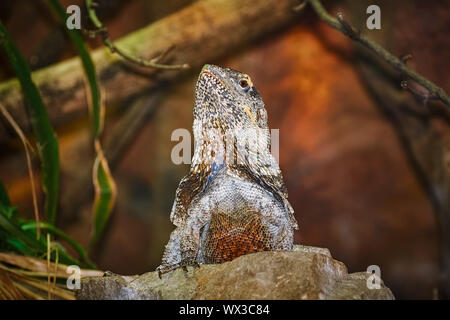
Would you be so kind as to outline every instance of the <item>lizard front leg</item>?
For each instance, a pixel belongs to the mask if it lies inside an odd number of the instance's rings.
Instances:
[[[196,226],[188,226],[184,230],[181,240],[181,245],[180,243],[181,251],[181,260],[180,265],[183,269],[187,270],[187,266],[192,266],[199,267],[198,260],[198,256],[200,245],[200,229]]]
[[[211,219],[211,212],[215,209],[214,205],[210,203],[207,197],[199,201],[194,202],[189,213],[189,217],[183,227],[180,244],[181,254],[181,266],[186,269],[187,266],[198,266],[200,261],[199,256],[201,236],[201,231],[205,225],[209,223]]]
[[[200,243],[199,231],[195,229],[186,227],[177,230],[178,234],[173,238],[174,242],[177,241],[179,246],[176,253],[178,257],[179,262],[163,265],[157,268],[159,279],[164,274],[182,267],[185,272],[189,271],[187,269],[188,266],[200,267],[197,258],[199,250]]]
[[[165,253],[163,259],[163,263],[157,268],[160,279],[162,274],[172,271],[181,267],[186,271],[188,266],[193,266],[198,267],[198,257],[200,245],[200,231],[204,225],[208,222],[208,217],[200,214],[195,220],[195,216],[188,219],[187,223],[173,231],[168,244],[167,244]]]

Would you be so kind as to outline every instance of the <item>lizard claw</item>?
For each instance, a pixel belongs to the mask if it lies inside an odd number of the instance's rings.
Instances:
[[[179,268],[182,268],[185,273],[189,272],[188,271],[188,267],[191,266],[195,268],[199,268],[200,264],[196,261],[191,259],[187,259],[182,261],[181,262],[170,266],[164,267],[158,269],[158,275],[161,280],[162,278],[162,274],[164,274],[170,272]]]
[[[200,266],[198,262],[194,259],[185,259],[184,261],[183,259],[179,265],[184,268],[187,268],[189,266],[193,266],[191,267],[198,268]]]
[[[108,270],[104,272],[103,277],[108,277],[116,275],[117,274],[115,274],[112,272]]]
[[[158,274],[159,279],[162,279],[162,275],[167,273],[176,269],[178,267],[175,265],[170,266],[161,268],[157,268]]]
[[[179,267],[183,267],[182,268],[187,275],[188,271],[188,266],[191,266],[195,268],[199,268],[200,266],[198,262],[196,260],[192,259],[185,259],[179,263]]]

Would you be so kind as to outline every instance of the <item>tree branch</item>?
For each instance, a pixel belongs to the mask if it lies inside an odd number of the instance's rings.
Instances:
[[[109,37],[109,34],[107,28],[103,26],[103,25],[97,16],[94,8],[97,4],[91,0],[86,0],[86,5],[89,17],[91,21],[97,29],[90,34],[93,35],[100,34],[102,41],[105,46],[109,48],[112,53],[116,53],[126,60],[132,63],[136,64],[140,66],[163,69],[186,69],[190,68],[187,63],[178,65],[170,65],[157,63],[158,58],[154,58],[150,60],[146,60],[127,54],[123,50],[118,48]]]
[[[440,100],[445,104],[450,107],[450,98],[446,91],[416,72],[407,67],[403,61],[389,52],[378,44],[369,39],[360,33],[347,22],[343,18],[342,14],[338,14],[337,19],[328,14],[328,13],[319,0],[305,0],[308,1],[313,9],[322,21],[323,21],[333,28],[339,31],[349,37],[353,40],[360,43],[367,48],[371,50],[397,70],[409,78],[414,80],[429,91],[429,96]]]

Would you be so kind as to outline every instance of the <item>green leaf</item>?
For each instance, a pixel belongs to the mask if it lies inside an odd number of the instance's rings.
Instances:
[[[68,17],[64,9],[58,0],[48,0],[50,5],[58,15],[63,23],[77,50],[80,57],[89,83],[92,101],[91,106],[91,117],[93,134],[95,142],[95,148],[97,155],[96,161],[93,168],[94,184],[96,193],[94,207],[94,234],[91,243],[94,244],[99,240],[102,233],[105,228],[113,207],[115,198],[115,183],[110,173],[106,159],[104,156],[99,139],[102,131],[102,112],[101,97],[94,64],[81,34],[79,30],[67,28],[65,23]],[[88,14],[94,14],[94,19],[96,18],[95,13],[91,9]],[[97,27],[101,26],[101,22],[97,20]],[[91,4],[90,1],[86,2],[88,8]]]
[[[100,238],[106,226],[115,201],[116,189],[114,181],[111,175],[105,158],[100,154],[97,158],[94,167],[95,178],[94,183],[96,194],[94,205],[94,234],[90,244],[95,244]]]
[[[31,248],[24,243],[24,242],[19,239],[12,237],[7,237],[6,242],[16,251],[26,256],[36,256],[38,255],[35,250],[29,249]]]
[[[93,4],[93,0],[86,0],[85,2],[88,9],[88,13],[91,21],[92,21],[96,28],[102,28],[103,26],[101,22],[98,18],[95,12],[96,11],[89,9],[91,8]]]
[[[20,227],[20,223],[18,219],[14,217],[9,219],[3,212],[0,212],[0,228],[3,229],[10,239],[15,239],[19,241],[25,245],[33,251],[35,256],[40,253],[46,252],[46,243],[42,237],[40,239],[36,239],[36,234],[29,232],[24,232]]]
[[[47,249],[47,242],[43,234],[37,239],[35,229],[31,229],[23,230],[21,226],[30,222],[13,215],[13,218],[9,218],[0,210],[0,227],[1,235],[6,235],[5,241],[19,253],[29,256],[40,257],[45,256]],[[63,247],[59,247],[59,262],[70,265],[83,265],[79,261],[68,254]]]
[[[30,68],[12,40],[1,22],[0,23],[0,45],[12,66],[21,85],[25,100],[25,104],[29,110],[31,123],[34,135],[37,141],[40,156],[42,171],[42,182],[43,188],[46,194],[45,205],[46,220],[54,224],[56,218],[58,201],[59,183],[59,148],[57,139],[50,122],[48,115],[41,97],[37,88],[32,80]]]
[[[63,23],[64,27],[70,38],[71,38],[80,57],[89,83],[91,93],[92,107],[91,113],[93,133],[95,139],[99,137],[102,129],[101,116],[101,98],[95,67],[88,50],[84,42],[83,37],[80,31],[76,29],[68,29],[65,23],[68,17],[65,10],[58,0],[47,0],[57,14]]]
[[[0,182],[0,207],[11,207],[11,205],[9,197],[6,189],[1,181]]]
[[[16,211],[16,208],[12,206],[11,205],[9,197],[5,188],[1,181],[0,182],[0,211],[4,211],[3,212],[7,217],[11,218]]]
[[[13,214],[15,210],[11,205],[7,192],[0,180],[0,248],[3,250],[17,252],[27,256],[41,257],[45,255],[47,251],[47,242],[44,236],[41,235],[37,240],[36,227],[36,222],[31,222],[21,218],[17,215]],[[74,247],[80,255],[85,265],[91,267],[95,267],[87,258],[83,248],[74,240],[48,222],[40,222],[41,228],[49,230],[56,235],[61,237]],[[59,246],[58,249],[61,262],[68,264],[75,264],[80,265],[80,263],[66,252],[64,248]]]
[[[40,222],[39,225],[40,229],[46,230],[62,239],[72,246],[78,254],[82,262],[87,266],[94,269],[96,268],[95,264],[94,264],[89,260],[83,247],[75,240],[61,230],[50,224],[45,222]],[[36,229],[38,224],[35,221],[23,224],[22,223],[21,229],[24,230]]]

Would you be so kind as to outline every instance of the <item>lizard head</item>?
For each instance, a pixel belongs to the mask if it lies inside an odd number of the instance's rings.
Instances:
[[[248,75],[235,70],[214,65],[206,65],[202,68],[197,83],[195,93],[194,122],[196,120],[201,123],[203,127],[208,127],[219,128],[226,130],[257,128],[267,129],[267,116],[262,99]]]

